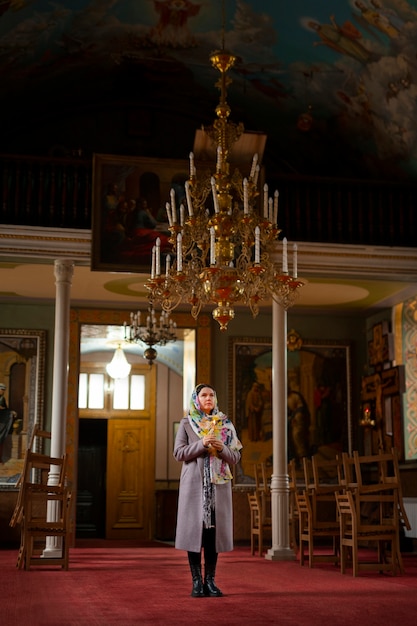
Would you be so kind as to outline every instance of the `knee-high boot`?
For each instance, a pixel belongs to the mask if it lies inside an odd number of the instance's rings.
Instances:
[[[192,583],[193,583],[191,595],[193,597],[205,597],[204,589],[203,585],[201,563],[201,553],[192,552],[188,552],[188,557],[192,578]]]
[[[212,554],[204,556],[209,556],[209,561],[205,560],[204,591],[205,595],[211,597],[222,597],[223,595],[222,591],[217,587],[214,580],[215,576],[217,561],[217,553]]]

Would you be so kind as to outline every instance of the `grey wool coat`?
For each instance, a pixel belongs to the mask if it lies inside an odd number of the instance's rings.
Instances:
[[[193,430],[186,416],[180,422],[174,446],[174,456],[176,460],[183,463],[180,480],[175,547],[182,550],[194,552],[200,552],[202,545],[203,515],[203,470],[204,458],[208,453],[201,439]],[[226,484],[215,484],[216,545],[216,552],[225,552],[233,550],[233,532],[232,481],[228,481]],[[240,452],[231,450],[226,445],[218,456],[231,466],[238,463],[241,457]]]

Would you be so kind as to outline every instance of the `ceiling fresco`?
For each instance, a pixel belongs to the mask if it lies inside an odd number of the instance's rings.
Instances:
[[[233,121],[242,121],[247,130],[268,133],[264,162],[270,173],[400,180],[414,179],[417,167],[417,1],[393,0],[314,0],[270,1],[190,0],[4,0],[0,2],[0,68],[2,88],[0,98],[3,115],[3,152],[46,154],[56,149],[99,152],[186,159],[193,144],[193,129],[212,122],[218,95],[215,84],[219,76],[209,63],[209,54],[223,45],[237,56],[228,95]]]

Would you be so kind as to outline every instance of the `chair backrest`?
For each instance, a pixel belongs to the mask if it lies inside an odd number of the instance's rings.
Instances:
[[[312,460],[307,457],[303,457],[303,463],[304,481],[306,490],[312,489],[314,486],[314,479],[312,465]]]
[[[357,487],[357,483],[355,467],[353,455],[349,455],[347,452],[343,452],[341,456],[341,464],[339,468],[340,474],[339,479],[339,483],[342,489],[354,489]]]
[[[376,486],[387,489],[392,488],[398,488],[400,484],[400,479],[398,467],[398,463],[395,463],[395,454],[392,452],[386,452],[373,455],[359,455],[358,451],[354,451],[353,456],[357,485],[360,491],[371,486]]]
[[[25,475],[23,478],[25,483],[42,484],[47,484],[51,469],[55,468],[54,473],[56,474],[55,481],[56,486],[62,487],[65,485],[66,475],[66,470],[67,458],[65,454],[63,457],[54,457],[47,455],[27,450],[27,462],[25,470]]]
[[[312,460],[313,486],[316,493],[329,493],[340,489],[340,482],[339,482],[341,473],[342,459],[339,455],[332,458],[323,458],[318,455],[313,455]]]
[[[303,521],[311,520],[312,516],[312,512],[311,505],[307,491],[296,493],[296,502],[299,516],[305,520]]]
[[[256,492],[252,493],[248,493],[248,500],[250,509],[251,521],[251,529],[254,530],[259,528],[261,523],[261,509],[260,504],[259,497]]]
[[[265,462],[259,463],[254,463],[254,470],[256,489],[257,491],[262,492],[268,493],[270,490],[270,483],[269,485],[270,477],[270,472],[268,472]]]

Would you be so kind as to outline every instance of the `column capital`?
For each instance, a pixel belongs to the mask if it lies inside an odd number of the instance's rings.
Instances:
[[[54,260],[54,274],[57,282],[66,282],[71,284],[74,270],[74,261],[68,259],[66,260]]]

